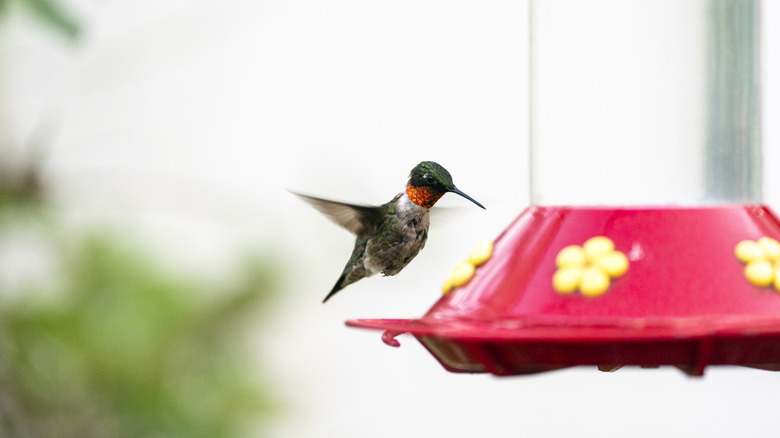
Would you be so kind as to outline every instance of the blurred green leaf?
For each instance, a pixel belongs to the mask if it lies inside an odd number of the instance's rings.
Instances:
[[[156,260],[151,250],[131,245],[116,234],[76,235],[62,226],[47,205],[46,189],[40,174],[41,159],[8,160],[0,153],[0,248],[20,230],[34,229],[35,239],[44,240],[55,265],[54,272],[45,272],[39,282],[25,283],[17,291],[0,281],[0,437],[29,438],[165,437],[212,438],[243,436],[249,427],[261,425],[276,412],[278,404],[249,338],[255,339],[274,298],[276,266],[262,258],[249,260],[231,281],[212,281],[199,272],[189,273],[174,272]],[[80,26],[55,0],[16,0],[67,38],[77,38]],[[9,2],[0,0],[0,14],[8,10]]]
[[[60,2],[53,0],[16,0],[32,12],[41,21],[71,40],[76,39],[80,31],[80,26],[70,13],[62,6]],[[0,12],[4,10],[5,1],[0,2]]]
[[[162,269],[145,252],[118,244],[113,238],[102,236],[89,238],[71,248],[61,250],[64,269],[56,299],[39,300],[34,291],[27,292],[24,299],[3,301],[0,313],[0,391],[10,402],[0,404],[0,436],[73,437],[236,437],[245,426],[273,412],[274,403],[265,380],[246,343],[249,324],[270,301],[274,275],[268,264],[255,264],[231,285],[212,285],[200,278],[176,276]],[[18,431],[23,429],[31,431],[28,436]]]

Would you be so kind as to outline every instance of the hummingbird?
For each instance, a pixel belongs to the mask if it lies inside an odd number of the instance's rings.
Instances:
[[[353,251],[343,271],[333,287],[324,299],[323,304],[343,288],[364,278],[380,273],[384,276],[396,275],[420,252],[426,243],[429,225],[429,210],[446,193],[455,193],[469,200],[481,208],[486,208],[456,187],[449,172],[441,165],[432,161],[423,161],[416,165],[410,173],[405,190],[381,206],[365,206],[343,203],[295,193],[295,195],[307,202],[334,222],[352,233],[356,238]]]

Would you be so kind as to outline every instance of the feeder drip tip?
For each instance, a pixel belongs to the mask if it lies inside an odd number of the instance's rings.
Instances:
[[[400,347],[400,342],[394,338],[406,332],[394,330],[385,330],[382,335],[382,341],[386,344],[392,347]]]

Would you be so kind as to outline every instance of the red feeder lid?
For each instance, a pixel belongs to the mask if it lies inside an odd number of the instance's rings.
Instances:
[[[441,298],[422,318],[407,320],[389,319],[347,321],[349,326],[385,330],[384,341],[397,347],[394,337],[402,333],[412,333],[448,370],[458,372],[489,372],[500,375],[523,374],[580,365],[596,365],[602,370],[612,370],[624,365],[656,366],[675,365],[692,375],[701,375],[708,364],[729,364],[780,371],[780,243],[780,221],[767,207],[753,205],[686,208],[619,208],[531,207],[524,211],[495,241],[490,259],[477,267],[470,281]],[[627,262],[627,269],[616,269],[600,261],[611,248],[580,247],[594,237],[614,244],[613,260]],[[565,268],[575,268],[565,273],[553,284],[554,275]],[[562,249],[576,244],[569,251],[569,257],[559,255]]]

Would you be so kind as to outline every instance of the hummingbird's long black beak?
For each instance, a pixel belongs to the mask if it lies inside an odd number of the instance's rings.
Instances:
[[[477,201],[472,198],[468,195],[455,187],[452,188],[447,191],[454,193],[455,193],[469,200],[481,208],[486,210],[486,208],[481,204]]]

